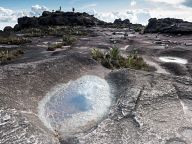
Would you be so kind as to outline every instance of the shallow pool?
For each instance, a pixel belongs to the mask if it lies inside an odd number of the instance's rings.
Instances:
[[[188,62],[188,60],[176,57],[166,56],[162,56],[164,57],[159,57],[159,58],[162,62],[166,62],[169,63],[167,62],[172,63],[185,64],[189,63]]]
[[[60,134],[64,136],[69,136],[76,133],[81,132],[94,126],[97,122],[103,118],[108,111],[112,100],[112,96],[110,92],[110,88],[108,84],[105,80],[100,78],[96,76],[84,76],[75,81],[72,81],[66,84],[62,84],[56,87],[48,93],[45,97],[39,104],[38,111],[39,109],[39,116],[42,121],[47,127],[53,131],[57,131]]]

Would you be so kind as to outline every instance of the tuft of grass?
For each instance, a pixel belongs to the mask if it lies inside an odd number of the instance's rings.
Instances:
[[[126,62],[127,60],[127,66],[130,68],[139,69],[137,70],[141,69],[146,70],[148,69],[148,65],[147,65],[142,57],[138,56],[137,51],[134,50],[133,53],[128,56],[127,57]]]
[[[100,51],[102,50],[96,49],[92,49],[91,54],[93,59],[97,60],[98,61],[102,60],[103,58],[104,60],[105,55]]]
[[[24,54],[25,53],[21,50],[20,49],[16,50],[0,50],[0,64],[2,64],[12,60]]]
[[[140,70],[148,70],[148,66],[144,61],[142,57],[138,56],[137,52],[135,51],[133,51],[129,56],[128,54],[127,58],[126,58],[120,55],[120,52],[118,48],[111,48],[110,50],[106,52],[102,52],[101,50],[97,49],[92,49],[91,54],[93,59],[97,60],[99,62],[105,67],[111,69],[129,68]]]
[[[65,35],[64,37],[63,35],[63,44],[64,46],[73,45],[75,43],[76,39],[74,36],[69,35]]]

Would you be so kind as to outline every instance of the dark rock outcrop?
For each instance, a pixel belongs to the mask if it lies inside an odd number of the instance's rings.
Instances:
[[[99,20],[92,15],[90,15],[86,13],[82,13],[76,12],[78,13],[70,12],[66,12],[58,11],[54,12],[44,11],[40,17],[23,17],[18,19],[18,25],[15,26],[15,30],[27,28],[34,28],[44,26],[59,26],[63,25],[70,26],[88,26],[86,27],[93,26],[102,25],[106,23],[104,22]]]
[[[131,25],[130,20],[128,19],[123,20],[119,19],[117,19],[114,21],[114,25],[119,26],[127,27]]]
[[[115,23],[111,23],[107,25],[110,27],[121,28],[128,28],[132,29],[137,32],[139,32],[143,30],[144,28],[144,26],[140,24],[135,24],[131,23],[129,19],[121,20],[122,19],[117,19],[113,22]]]
[[[3,31],[6,32],[12,32],[13,30],[14,29],[10,26],[6,26]]]
[[[84,12],[85,13],[75,12],[77,13],[71,12],[66,12],[58,11],[54,12],[44,11],[40,17],[25,17],[27,16],[18,19],[18,23],[14,28],[15,31],[18,31],[22,29],[29,28],[38,28],[46,26],[84,26],[89,27],[94,26],[111,27],[130,28],[138,28],[143,27],[143,26],[139,24],[133,24],[127,19],[124,20],[118,19],[115,20],[114,23],[108,23],[100,20],[94,17],[94,16]]]
[[[146,33],[162,33],[179,34],[192,34],[192,23],[185,21],[184,21],[180,19],[169,18],[161,19],[151,18],[149,21],[149,22],[147,26],[144,31]]]
[[[28,17],[24,16],[26,17],[18,18],[18,23],[20,28],[24,28],[37,27],[39,26],[38,19],[35,17]]]

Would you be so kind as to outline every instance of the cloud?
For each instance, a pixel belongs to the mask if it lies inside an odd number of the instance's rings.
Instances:
[[[38,16],[44,11],[49,9],[44,6],[36,5],[34,6],[32,6],[30,11],[16,11],[9,9],[5,9],[7,8],[0,7],[0,29],[2,29],[6,26],[13,26],[17,23],[17,19],[20,17],[27,16]]]
[[[38,5],[34,5],[36,6],[32,6],[30,14],[32,16],[37,16],[41,15],[43,11],[47,11],[49,9],[47,7]]]
[[[130,5],[133,6],[134,6],[138,3],[134,0],[132,1],[131,1]]]
[[[82,6],[80,9],[88,9],[93,8],[97,6],[97,4],[93,4],[95,3],[91,4],[90,4]]]
[[[3,22],[14,21],[15,19],[14,11],[10,9],[5,9],[7,8],[0,7],[0,22]]]
[[[117,19],[121,18],[122,20],[127,19],[128,19],[133,23],[140,23],[146,25],[148,21],[151,17],[149,12],[145,10],[139,9],[135,9],[137,10],[130,10],[118,12],[117,11],[111,12],[98,12],[95,10],[88,11],[88,13],[93,15],[97,18],[104,21],[109,22],[114,22],[115,19]]]
[[[158,3],[156,2],[161,3],[174,4],[181,4],[185,2],[187,0],[146,0],[151,2],[155,2]]]
[[[152,16],[152,17],[161,18],[171,17],[172,19],[172,17],[175,18],[183,19],[187,21],[192,21],[192,17],[191,12],[192,14],[192,8],[181,5],[177,7],[172,7],[169,9],[157,8],[159,9],[151,9],[150,12]]]

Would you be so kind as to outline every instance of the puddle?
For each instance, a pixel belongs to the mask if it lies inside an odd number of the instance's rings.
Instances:
[[[25,36],[25,34],[17,34],[15,35],[20,37]]]
[[[130,45],[127,45],[121,48],[120,49],[125,51],[126,50],[128,49]]]
[[[134,34],[128,34],[128,37],[136,37],[136,35]]]
[[[124,32],[115,32],[116,35],[124,35],[126,33]]]
[[[164,49],[168,46],[164,46],[163,45],[159,46],[154,46],[153,49]]]
[[[0,48],[10,48],[11,49],[12,48],[16,48],[20,46],[16,45],[0,45]]]
[[[164,57],[159,57],[159,59],[163,62],[169,63],[167,62],[172,63],[185,64],[189,63],[188,62],[186,59],[184,59],[176,57],[162,56]]]
[[[39,104],[38,111],[39,109],[39,116],[42,122],[50,129],[59,133],[62,137],[70,136],[76,133],[82,132],[93,127],[97,122],[103,118],[108,111],[111,104],[111,100],[112,98],[110,93],[110,89],[108,84],[105,80],[100,78],[96,76],[84,76],[74,81],[70,81],[69,83],[60,85],[51,90]]]

